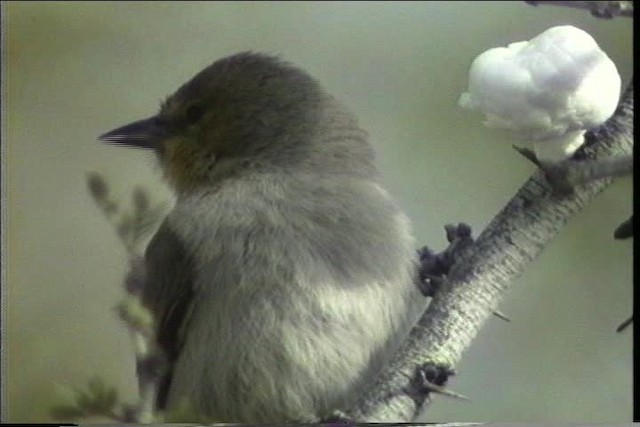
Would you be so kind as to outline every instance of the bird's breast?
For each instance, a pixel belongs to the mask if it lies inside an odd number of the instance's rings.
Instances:
[[[387,358],[424,306],[414,282],[415,254],[408,221],[377,184],[365,182],[288,182],[271,177],[272,181],[250,182],[216,192],[210,199],[203,198],[179,202],[171,218],[184,240],[189,241],[196,272],[194,283],[196,298],[183,357],[178,362],[172,388],[173,399],[189,394],[203,411],[221,415],[223,420],[241,421],[294,419],[345,406]],[[230,402],[245,402],[242,409]]]

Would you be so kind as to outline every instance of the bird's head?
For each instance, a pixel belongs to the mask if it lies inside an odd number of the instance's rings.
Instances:
[[[167,98],[156,115],[118,128],[98,137],[105,142],[155,150],[169,183],[180,193],[208,184],[238,168],[267,160],[274,150],[286,152],[296,145],[312,138],[325,96],[319,84],[303,71],[274,57],[256,53],[241,53],[217,61],[203,70]]]

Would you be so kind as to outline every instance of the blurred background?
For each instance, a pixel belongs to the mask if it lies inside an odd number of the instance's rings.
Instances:
[[[460,110],[455,103],[466,88],[469,63],[486,49],[533,37],[551,26],[571,24],[589,32],[618,66],[625,86],[632,73],[632,19],[598,20],[583,11],[513,2],[11,2],[3,3],[4,125],[4,190],[6,265],[3,314],[4,400],[3,422],[48,422],[47,408],[58,401],[57,384],[82,386],[96,373],[118,388],[126,400],[135,398],[136,384],[131,342],[112,308],[124,294],[120,284],[127,269],[126,254],[115,233],[86,192],[86,172],[97,171],[106,177],[116,198],[126,204],[135,185],[147,186],[156,201],[171,201],[151,153],[99,144],[95,137],[115,127],[154,114],[161,100],[213,60],[245,49],[277,54],[307,70],[356,112],[376,148],[385,183],[413,221],[419,242],[441,250],[445,245],[443,224],[465,220],[479,233],[533,171],[534,167],[511,149],[511,138],[482,127],[480,115]],[[516,283],[500,308],[513,322],[490,319],[462,360],[450,387],[472,399],[467,403],[438,396],[423,418],[428,421],[630,422],[632,417],[632,329],[617,335],[614,328],[632,312],[632,241],[613,241],[613,229],[632,212],[632,179],[622,177],[577,216]]]

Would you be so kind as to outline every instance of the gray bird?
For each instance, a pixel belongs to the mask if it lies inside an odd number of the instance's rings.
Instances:
[[[159,391],[157,409],[170,409],[186,402],[199,413],[218,421],[258,423],[317,419],[336,409],[348,409],[400,344],[427,304],[416,285],[418,260],[409,221],[382,186],[374,162],[374,151],[355,117],[303,70],[265,54],[241,53],[214,62],[177,90],[164,102],[156,115],[101,135],[102,141],[154,149],[166,179],[176,192],[176,203],[145,251],[148,275],[142,299],[157,319],[157,339],[169,363]]]

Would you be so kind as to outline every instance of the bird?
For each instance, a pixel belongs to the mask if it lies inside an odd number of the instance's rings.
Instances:
[[[157,395],[156,410],[169,411],[186,402],[200,414],[221,422],[263,423],[321,419],[352,406],[404,340],[427,304],[417,285],[418,259],[410,220],[382,184],[372,144],[353,113],[304,70],[274,55],[243,51],[214,61],[162,102],[157,114],[104,133],[99,140],[116,145],[149,149],[155,153],[162,175],[175,194],[175,203],[148,244],[144,256],[147,276],[141,298],[156,320],[155,338],[167,361]]]

